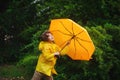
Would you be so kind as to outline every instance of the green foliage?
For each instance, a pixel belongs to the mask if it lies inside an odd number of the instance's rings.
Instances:
[[[47,25],[41,25],[41,26],[39,26],[39,28],[36,30],[36,32],[34,32],[34,34],[31,37],[29,37],[30,40],[29,40],[30,42],[26,45],[24,47],[21,48],[21,52],[26,52],[26,51],[29,52],[29,51],[32,51],[33,52],[36,53],[36,54],[40,52],[38,51],[38,47],[37,47],[40,41],[40,35],[46,30],[48,29],[48,26]],[[25,33],[31,34],[28,31],[27,32],[25,31]],[[26,37],[25,34],[23,37],[27,38],[28,36]],[[24,32],[22,34],[24,34]],[[27,29],[28,30],[28,29]],[[33,32],[33,31],[32,31]]]
[[[17,64],[17,66],[21,68],[24,69],[24,76],[25,76],[25,78],[28,78],[29,77],[31,78],[34,72],[37,62],[38,57],[36,55],[27,55],[27,56],[25,56],[23,59],[20,60]],[[30,74],[28,75],[28,74]],[[30,76],[31,76],[31,77]]]
[[[120,42],[120,25],[118,26],[117,26],[110,24],[106,23],[104,26],[108,34],[110,34],[112,37],[111,46],[116,49],[119,50],[120,50],[120,46],[119,48]]]
[[[2,68],[0,65],[0,77],[12,78],[13,77],[19,77],[23,76],[23,74],[22,69],[17,67],[13,65],[8,66],[10,65],[4,65]]]
[[[0,58],[0,62],[1,64],[6,63],[8,63],[13,62],[13,63],[18,61],[20,58],[19,49],[19,45],[16,45],[16,43],[11,43],[8,41],[9,42],[5,41],[7,42],[3,45],[1,45],[2,47],[0,50],[0,54],[1,54]],[[4,49],[4,47],[5,47],[5,48]]]
[[[108,34],[110,34],[112,37],[112,41],[110,42],[110,46],[115,50],[111,52],[114,57],[110,57],[111,60],[112,58],[113,65],[112,69],[111,67],[110,75],[112,79],[116,78],[119,79],[118,75],[120,74],[119,71],[120,73],[120,68],[117,66],[120,66],[120,58],[119,60],[120,54],[119,55],[120,52],[119,50],[120,48],[119,44],[120,46],[120,40],[119,42],[120,38],[120,27],[118,26],[117,26],[110,24],[106,23],[104,26]]]
[[[26,26],[27,28],[27,26],[32,24],[33,22],[33,15],[35,15],[33,6],[28,6],[30,2],[28,1],[17,1],[11,0],[10,2],[9,0],[9,5],[7,5],[6,11],[5,9],[3,13],[0,13],[0,38],[1,36],[0,40],[0,44],[2,43],[2,45],[0,45],[0,51],[0,52],[2,56],[1,57],[3,58],[0,58],[0,62],[3,63],[11,62],[14,61],[18,60],[21,54],[20,50],[21,46],[25,45],[25,43],[26,43],[24,39],[20,36],[19,35]],[[5,36],[13,36],[9,38],[5,40]],[[2,47],[2,51],[1,49]],[[28,13],[30,14],[27,14]]]

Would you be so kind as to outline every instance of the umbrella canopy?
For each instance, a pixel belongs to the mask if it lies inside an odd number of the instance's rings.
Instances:
[[[53,35],[55,39],[55,43],[61,47],[62,48],[66,47],[66,43],[69,41],[70,43],[71,44],[67,45],[69,47],[69,51],[68,51],[67,55],[74,60],[90,60],[93,53],[95,49],[94,45],[88,33],[85,28],[84,28],[76,23],[70,19],[54,19],[52,20],[51,21],[50,27],[49,29]]]

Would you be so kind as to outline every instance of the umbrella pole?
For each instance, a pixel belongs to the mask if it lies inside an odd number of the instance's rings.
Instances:
[[[72,39],[68,40],[66,44],[61,48],[60,52],[67,46],[69,45],[71,40],[73,39],[71,38]]]
[[[61,52],[68,44],[65,45],[65,47],[64,45],[60,51]]]
[[[60,51],[61,52],[64,48],[70,44],[71,40],[75,38],[76,36],[77,35],[73,35],[67,42]]]
[[[61,52],[68,44],[67,44],[60,50],[60,54]],[[55,56],[58,58],[60,58],[60,55],[57,55],[59,56]]]

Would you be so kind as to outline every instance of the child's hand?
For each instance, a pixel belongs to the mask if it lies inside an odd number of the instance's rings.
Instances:
[[[54,55],[57,56],[61,54],[59,52],[55,52]]]

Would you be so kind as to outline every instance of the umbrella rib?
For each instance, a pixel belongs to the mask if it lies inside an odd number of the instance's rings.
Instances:
[[[66,31],[67,31],[71,34],[72,34],[65,26],[60,20],[61,25],[62,24]]]
[[[68,40],[67,40],[63,42],[60,46],[64,45]]]
[[[84,40],[78,37],[75,38],[82,40],[80,41],[84,41],[90,43],[93,41]]]
[[[69,34],[67,34],[59,30],[58,29],[59,32],[65,35],[72,36]]]
[[[72,30],[74,36],[73,24],[72,22]]]
[[[61,51],[67,46],[67,42],[70,41],[71,44],[71,38],[65,41],[59,46],[64,45],[62,49],[61,49]],[[66,43],[66,44],[65,43]],[[65,44],[65,45],[64,45]]]
[[[82,31],[75,35],[76,36],[82,33],[83,32],[85,31],[83,29]]]
[[[76,48],[75,39],[74,37],[74,42],[75,54],[76,56]]]
[[[81,47],[85,49],[85,50],[88,54],[88,58],[89,57],[89,53],[87,49],[76,39],[76,40]]]
[[[57,31],[63,34],[69,36],[73,36],[71,34],[67,34],[59,30],[55,30],[53,31]]]

